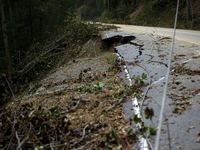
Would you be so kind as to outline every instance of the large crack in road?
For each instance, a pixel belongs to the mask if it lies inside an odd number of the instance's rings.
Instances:
[[[200,113],[200,102],[199,98],[200,88],[200,72],[199,74],[200,66],[200,61],[199,46],[189,43],[183,42],[176,40],[175,45],[175,49],[173,54],[171,75],[169,81],[167,97],[165,107],[163,124],[160,143],[160,149],[198,149],[200,146],[197,135],[200,136],[200,118],[198,114]],[[144,117],[144,111],[146,108],[154,110],[154,116],[150,119],[146,119],[143,117],[144,124],[151,125],[155,129],[157,129],[159,118],[161,102],[163,95],[165,80],[165,76],[167,72],[171,39],[154,35],[123,32],[110,31],[104,33],[103,41],[106,42],[125,41],[123,45],[118,46],[114,48],[115,52],[122,58],[125,63],[125,68],[121,75],[125,83],[129,84],[131,79],[134,76],[141,76],[143,72],[147,74],[146,82],[151,81],[151,86],[143,90],[145,94],[144,102],[140,110]],[[127,118],[133,118],[135,113],[134,110],[133,101],[130,101],[123,104],[126,119]],[[147,131],[147,136],[150,143],[154,146],[155,139],[156,135],[150,135]],[[130,124],[134,129],[135,123],[134,121]],[[138,99],[138,105],[142,100],[142,98]],[[139,148],[134,145],[135,150]],[[126,68],[129,74],[128,79]],[[145,91],[149,91],[146,94]],[[190,75],[188,72],[189,69]]]

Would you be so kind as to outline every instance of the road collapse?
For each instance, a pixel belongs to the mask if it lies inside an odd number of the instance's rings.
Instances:
[[[110,32],[103,35],[105,35],[102,40],[102,41],[110,43],[115,42],[119,42],[126,43],[130,42],[130,44],[127,44],[115,47],[114,50],[118,59],[120,62],[123,69],[125,73],[125,78],[124,82],[130,86],[130,88],[133,84],[133,82],[132,80],[126,63],[122,62],[125,57],[128,62],[132,61],[131,60],[132,55],[127,55],[123,56],[119,53],[120,49],[132,49],[136,52],[135,53],[131,53],[137,57],[142,55],[142,50],[145,50],[141,47],[144,46],[133,42],[132,39],[133,41],[136,37],[132,35],[125,32]],[[138,144],[141,150],[146,150],[150,149],[148,147],[147,140],[138,132],[136,131],[142,128],[142,122],[140,123],[136,123],[134,128],[133,130],[137,135],[139,143]],[[134,96],[132,96],[131,99],[133,107],[134,115],[135,115],[139,118],[142,118],[141,114],[140,109],[137,98]]]
[[[135,100],[134,98],[129,102],[124,103],[123,106],[125,118],[131,118],[139,113],[145,125],[151,125],[153,129],[157,130],[161,106],[161,102],[163,95],[163,91],[168,67],[169,51],[172,39],[150,34],[142,34],[135,33],[133,34],[125,32],[110,31],[104,33],[103,41],[112,44],[115,40],[117,36],[119,40],[116,43],[114,49],[116,55],[121,62],[123,71],[120,76],[126,84],[130,86],[135,84],[134,76],[140,76],[144,73],[148,75],[145,81],[147,87],[143,89],[141,96]],[[170,77],[168,85],[168,89],[166,102],[161,136],[160,141],[160,145],[162,149],[175,149],[181,146],[184,147],[191,147],[188,149],[194,149],[199,147],[198,138],[195,133],[199,131],[199,116],[198,118],[200,102],[198,102],[200,90],[199,86],[200,80],[199,71],[200,73],[199,64],[199,59],[200,55],[199,50],[199,46],[190,43],[186,43],[177,40],[174,45],[175,47],[172,59],[172,64],[170,70]],[[139,146],[143,145],[143,149],[148,147],[150,150],[150,145],[144,146],[148,139],[153,146],[155,142],[156,135],[152,135],[147,131],[147,138],[140,144],[141,139],[137,141]],[[154,116],[146,120],[145,111],[147,108],[154,110]],[[130,124],[130,128],[138,128],[137,124],[133,120]],[[129,41],[123,42],[124,37],[134,37],[134,39],[129,39]],[[187,137],[192,137],[189,141]],[[187,122],[183,121],[187,118]],[[138,147],[134,148],[135,149],[139,149]]]

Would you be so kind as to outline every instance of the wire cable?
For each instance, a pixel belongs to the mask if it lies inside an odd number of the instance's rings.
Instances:
[[[176,31],[177,20],[178,12],[179,4],[179,0],[177,0],[177,5],[176,14],[175,21],[174,30],[172,44],[171,48],[170,57],[168,65],[168,69],[167,74],[165,86],[163,96],[162,102],[160,115],[159,120],[159,124],[157,134],[155,145],[155,150],[158,150],[159,146],[160,136],[162,125],[163,116],[165,103],[166,97],[167,89],[169,78],[169,76],[171,64],[172,55],[174,47],[174,43]]]

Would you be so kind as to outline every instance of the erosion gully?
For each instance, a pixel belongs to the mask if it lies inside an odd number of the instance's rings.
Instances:
[[[200,149],[200,116],[199,118],[200,110],[200,46],[189,43],[176,40],[175,43],[172,62],[170,80],[169,78],[168,90],[165,107],[163,124],[160,142],[160,150],[173,149],[195,150]],[[122,43],[127,43],[116,47],[114,49],[118,56],[123,59],[126,67],[122,67],[123,71],[120,75],[126,84],[130,84],[131,77],[139,75],[140,77],[143,73],[147,74],[147,78],[145,82],[150,82],[150,87],[146,95],[141,109],[142,119],[145,125],[152,125],[155,130],[158,128],[158,120],[160,113],[161,103],[163,95],[165,80],[165,76],[167,72],[168,62],[171,44],[171,39],[167,37],[161,37],[155,34],[139,33],[133,33],[121,31],[105,31],[102,39],[105,43],[109,43],[122,41]],[[136,111],[133,99],[123,104],[124,113],[126,118],[133,118]],[[150,110],[152,108],[154,112],[152,119],[145,119],[144,111],[147,106]],[[143,146],[140,140],[138,144],[134,144],[134,149],[152,149],[148,146],[144,146],[147,141],[143,141]],[[150,135],[147,133],[148,140],[152,145],[154,147],[156,135]],[[136,125],[134,121],[129,125],[134,129]],[[139,106],[141,102],[142,98],[137,99]],[[144,94],[148,87],[144,90],[143,88]],[[127,79],[127,70],[129,74]]]

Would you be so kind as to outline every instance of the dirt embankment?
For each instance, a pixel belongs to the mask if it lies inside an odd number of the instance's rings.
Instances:
[[[114,51],[112,44],[108,44],[102,43],[100,39],[90,39],[87,43],[83,45],[82,51],[78,58],[74,58],[69,62],[56,69],[50,73],[42,80],[30,88],[29,93],[24,93],[25,97],[18,99],[6,108],[1,110],[0,119],[0,148],[14,149],[15,147],[25,149],[33,148],[50,149],[54,148],[63,149],[90,149],[103,148],[101,149],[113,148],[117,149],[130,148],[130,143],[135,139],[135,134],[129,135],[129,120],[124,120],[124,114],[121,106],[123,102],[127,101],[127,97],[124,95],[126,91],[122,81],[119,77],[119,74],[121,70],[120,66],[112,52]]]

